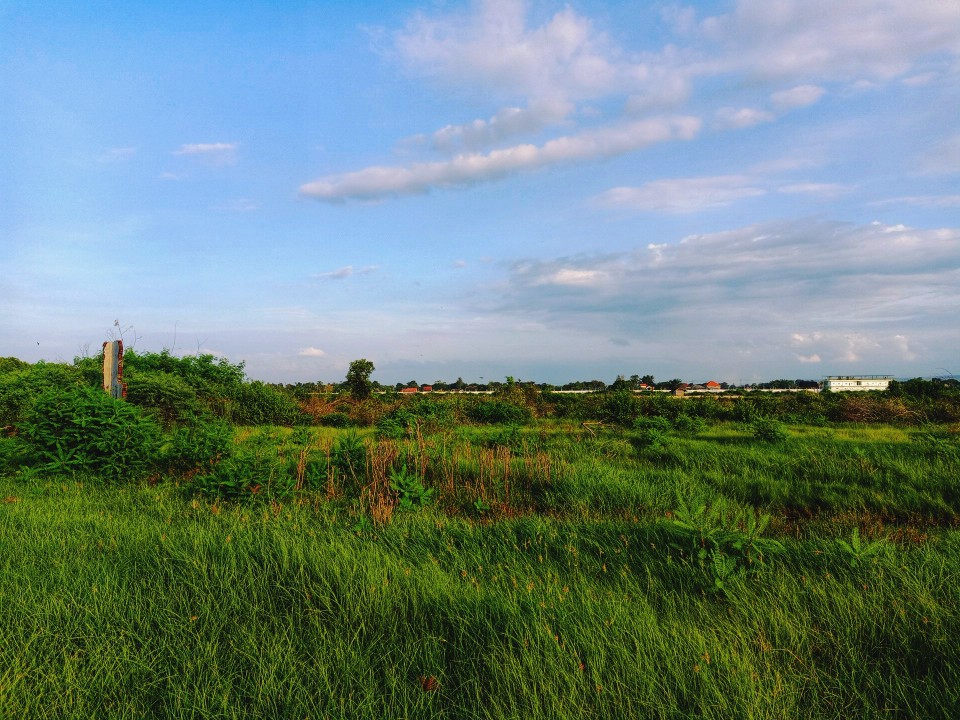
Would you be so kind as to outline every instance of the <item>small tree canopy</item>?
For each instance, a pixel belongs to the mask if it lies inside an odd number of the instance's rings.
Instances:
[[[362,399],[369,397],[372,389],[372,384],[370,380],[370,376],[375,368],[373,363],[366,359],[359,359],[351,362],[346,377],[346,384],[350,392],[355,398]]]

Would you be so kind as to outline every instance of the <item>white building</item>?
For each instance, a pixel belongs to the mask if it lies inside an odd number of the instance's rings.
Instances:
[[[827,376],[823,381],[822,390],[827,391],[837,392],[850,391],[882,391],[887,389],[894,377],[883,375],[860,375],[858,376]]]

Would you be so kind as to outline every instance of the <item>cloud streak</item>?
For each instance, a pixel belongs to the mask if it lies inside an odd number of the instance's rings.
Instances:
[[[729,205],[738,200],[764,195],[767,191],[753,185],[750,178],[740,175],[729,176],[656,180],[637,187],[619,187],[609,190],[594,198],[594,202],[602,207],[625,208],[633,210],[662,212],[678,214],[696,212]]]
[[[644,148],[657,143],[695,138],[700,128],[700,121],[693,117],[676,117],[627,123],[554,139],[540,146],[525,144],[486,153],[461,154],[449,160],[390,167],[372,167],[346,174],[327,176],[301,186],[300,192],[303,196],[329,202],[349,200],[372,200],[425,193],[436,187],[468,186],[554,165],[613,157]]]

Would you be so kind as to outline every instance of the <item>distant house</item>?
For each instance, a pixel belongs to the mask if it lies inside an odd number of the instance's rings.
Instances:
[[[405,387],[400,390],[400,393],[405,394],[409,394],[416,393],[418,392],[418,388],[414,387]]]
[[[823,390],[835,392],[864,391],[882,391],[887,389],[894,377],[885,375],[860,375],[858,376],[826,376],[823,381]]]
[[[421,388],[421,392],[425,392],[424,393],[433,391],[433,387],[430,385],[423,385]]]
[[[705,383],[705,388],[709,391],[719,391],[722,389],[720,383],[712,380]]]

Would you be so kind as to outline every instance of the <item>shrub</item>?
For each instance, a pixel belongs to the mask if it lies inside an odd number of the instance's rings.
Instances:
[[[93,473],[110,482],[140,478],[154,470],[160,446],[160,427],[137,407],[113,398],[99,389],[76,388],[68,390],[49,390],[38,397],[21,426],[21,436],[29,444],[33,458],[51,471],[69,473]]]
[[[0,436],[0,474],[16,471],[29,463],[30,455],[30,447],[18,437],[6,437]]]
[[[233,402],[229,418],[238,425],[281,425],[290,426],[307,422],[307,418],[296,401],[276,389],[258,381],[239,385],[234,389]]]
[[[201,406],[195,390],[182,378],[169,372],[149,370],[138,372],[127,379],[127,400],[132,403],[152,412],[165,428],[169,428],[183,419],[201,412]]]
[[[639,414],[639,405],[632,393],[624,390],[606,394],[603,400],[600,419],[604,422],[612,423],[624,427],[631,427]]]
[[[184,474],[195,472],[210,472],[221,461],[231,456],[233,448],[233,431],[227,423],[221,420],[192,417],[183,425],[177,428],[171,433],[163,453],[163,462],[168,471]]]
[[[322,426],[336,428],[344,428],[354,426],[354,422],[348,414],[336,411],[323,416],[318,419],[318,424]]]
[[[273,499],[287,497],[293,492],[296,480],[286,464],[278,454],[277,449],[280,439],[275,433],[266,432],[256,434],[236,447],[230,456],[215,465],[209,473],[197,475],[193,478],[192,487],[201,494],[233,500],[258,498]]]
[[[758,417],[751,422],[750,427],[754,437],[765,442],[775,443],[783,441],[789,436],[785,425],[779,421],[771,418],[763,417]]]
[[[84,381],[80,373],[73,367],[63,364],[39,362],[34,365],[26,365],[0,374],[0,426],[16,426],[26,417],[37,398],[46,391],[59,389],[64,391],[82,386]],[[15,364],[7,363],[8,367],[15,368]]]
[[[525,424],[531,420],[532,414],[529,408],[504,401],[493,399],[479,402],[467,410],[467,416],[475,422],[491,424]]]
[[[679,414],[673,421],[673,426],[678,432],[693,435],[703,432],[706,427],[706,421],[701,417],[684,414]]]
[[[366,467],[367,448],[361,437],[353,432],[338,437],[331,450],[331,465],[335,472],[345,478],[351,478],[357,483],[365,477]]]
[[[655,430],[661,433],[668,433],[674,426],[668,418],[660,416],[653,416],[651,417],[641,417],[636,419],[633,424],[634,429],[640,432],[651,430]]]

